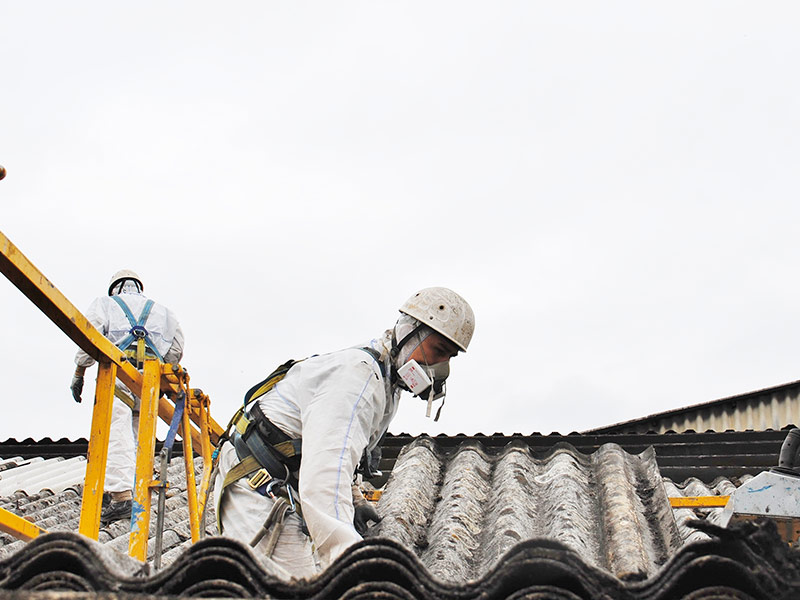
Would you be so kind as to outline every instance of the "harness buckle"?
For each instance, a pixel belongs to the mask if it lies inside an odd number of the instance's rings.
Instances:
[[[148,332],[143,326],[139,325],[134,325],[130,330],[131,335],[138,339],[142,339],[146,338]]]
[[[248,484],[251,488],[255,490],[267,483],[272,481],[274,479],[265,468],[261,468],[248,479]]]

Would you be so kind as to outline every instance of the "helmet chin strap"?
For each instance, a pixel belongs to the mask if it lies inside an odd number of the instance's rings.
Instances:
[[[396,363],[402,348],[425,326],[421,324],[418,324],[398,342],[396,338],[396,328],[392,330],[392,346],[390,351],[390,355],[392,359],[391,370],[391,383],[394,384],[398,382],[401,388],[408,390],[408,388],[399,376],[397,372],[398,367]]]
[[[122,293],[142,293],[141,285],[139,282],[133,279],[123,279],[116,284],[111,291],[110,295],[118,295]]]

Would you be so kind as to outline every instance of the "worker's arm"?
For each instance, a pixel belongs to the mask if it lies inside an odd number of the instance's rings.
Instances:
[[[302,415],[302,456],[299,483],[303,515],[324,567],[328,565],[348,547],[362,539],[354,527],[354,510],[351,486],[353,473],[373,430],[378,426],[385,407],[383,384],[371,361],[362,359],[363,351],[337,352],[317,379],[319,383],[314,391],[313,398]]]
[[[108,334],[108,326],[109,318],[107,312],[107,308],[104,303],[102,298],[96,298],[90,305],[85,315],[88,321],[101,333],[106,337]],[[80,348],[75,356],[75,362],[79,367],[88,368],[94,364],[95,360]]]
[[[178,324],[175,331],[171,346],[164,356],[164,362],[170,364],[178,364],[183,356],[184,341],[185,341],[183,332],[179,324]]]
[[[71,381],[70,389],[74,400],[79,404],[82,400],[82,392],[84,384],[84,374],[86,369],[95,363],[94,359],[81,349],[79,349],[75,358],[76,368]],[[104,314],[100,298],[94,300],[87,311],[86,316],[95,328],[105,335],[108,329],[105,325],[107,318]]]

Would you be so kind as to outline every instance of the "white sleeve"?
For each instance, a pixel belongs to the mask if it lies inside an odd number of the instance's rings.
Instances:
[[[175,333],[170,348],[164,356],[164,362],[171,364],[178,364],[183,356],[184,339],[184,335],[180,326],[180,323],[176,327]]]
[[[376,412],[383,413],[385,401],[383,384],[371,364],[372,360],[362,360],[348,352],[342,352],[343,358],[340,364],[331,366],[313,378],[313,397],[302,413],[302,457],[299,478],[300,496],[303,515],[323,566],[327,566],[348,547],[362,539],[355,529],[353,523],[354,512],[351,488],[352,478],[357,464],[370,438]]]
[[[99,332],[105,336],[108,334],[108,316],[103,303],[103,297],[94,299],[87,310],[85,315],[87,319]],[[96,361],[80,348],[76,354],[75,361],[76,365],[84,367],[91,367]]]

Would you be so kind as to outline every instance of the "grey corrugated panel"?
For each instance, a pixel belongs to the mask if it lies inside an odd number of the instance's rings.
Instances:
[[[720,496],[729,496],[741,485],[753,477],[749,475],[733,480],[722,477],[718,478],[712,484],[707,484],[696,478],[689,478],[681,483],[677,483],[668,478],[664,478],[665,489],[669,497]],[[704,520],[716,525],[720,524],[723,508],[674,508],[673,513],[684,543],[687,543],[709,539],[707,534],[689,526],[687,522],[698,519]]]
[[[442,453],[433,440],[423,438],[410,445],[398,458],[390,480],[377,507],[383,518],[373,534],[393,539],[416,551],[423,564],[433,575],[447,581],[462,581],[483,576],[507,550],[524,540],[543,536],[569,545],[588,563],[625,579],[643,579],[657,570],[682,545],[652,450],[634,457],[612,443],[603,446],[591,455],[583,455],[567,445],[559,445],[543,458],[535,458],[527,447],[518,444],[494,453],[479,445],[465,445],[453,454]]]
[[[611,425],[588,430],[583,433],[644,433],[649,431],[660,433],[671,431],[681,432],[688,430],[701,431],[754,430],[779,429],[800,424],[800,380],[789,383],[704,403],[687,406]]]
[[[59,493],[47,491],[29,495],[18,494],[0,499],[0,505],[14,513],[27,519],[49,531],[77,531],[79,526],[83,474],[78,479],[79,483]],[[165,552],[185,546],[187,541],[192,541],[188,518],[188,502],[186,494],[186,475],[182,457],[172,459],[167,475],[172,488],[168,490],[165,506],[165,528],[163,548]],[[98,540],[126,555],[130,538],[128,521],[117,521],[101,528]],[[27,544],[7,535],[0,535],[0,557],[12,555]],[[154,544],[155,526],[157,514],[157,495],[154,493],[152,503],[150,552],[152,556]],[[202,459],[197,458],[195,462],[197,482],[200,482]],[[217,531],[212,509],[208,531],[212,535]],[[72,462],[85,464],[85,460],[76,458]],[[70,461],[59,461],[62,465]]]
[[[709,449],[723,457],[754,447],[764,450],[775,449],[770,465],[775,463],[783,432],[734,432],[727,434],[493,436],[481,436],[481,444],[464,435],[420,440],[413,445],[427,448],[413,469],[418,484],[401,485],[405,492],[387,490],[381,503],[388,502],[393,493],[409,501],[399,503],[400,519],[408,525],[416,519],[418,527],[409,529],[403,543],[417,552],[424,563],[440,576],[478,576],[505,552],[527,538],[541,536],[571,544],[588,563],[620,576],[634,578],[649,575],[683,543],[683,533],[675,523],[664,492],[653,482],[662,480],[658,469],[659,452],[678,460],[679,468],[689,468],[698,454],[710,454]],[[177,458],[170,464],[163,560],[174,561],[190,543],[183,459]],[[35,521],[60,515],[52,504],[55,496],[10,499],[20,507],[30,505],[25,515]],[[99,539],[124,553],[129,543],[128,522],[115,522],[101,530]],[[73,513],[69,519],[57,521],[51,529],[78,530],[80,494],[73,492],[71,497],[57,496]],[[564,440],[573,439],[594,452],[587,457],[563,444]],[[0,557],[25,545],[8,546],[0,542]],[[608,439],[617,439],[637,453],[623,452],[623,445],[606,445]],[[207,520],[207,531],[215,531],[213,512]],[[656,441],[656,452],[645,451],[648,441]],[[390,443],[412,441],[410,436],[394,438]],[[194,460],[199,484],[201,460]],[[150,520],[153,533],[156,520],[155,509]],[[674,526],[674,539],[665,533]],[[383,520],[388,528],[392,518]]]

